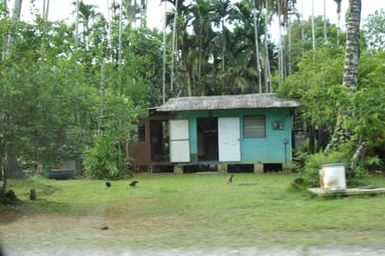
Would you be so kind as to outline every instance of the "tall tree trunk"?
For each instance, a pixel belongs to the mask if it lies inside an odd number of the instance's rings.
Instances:
[[[347,34],[345,56],[345,62],[343,76],[343,86],[351,97],[353,96],[358,86],[358,73],[359,51],[359,34],[360,30],[361,8],[361,0],[349,0],[349,11],[347,15]],[[346,120],[352,116],[353,114],[349,108],[346,106],[340,108],[338,112],[337,121],[331,141],[326,150],[337,149],[339,145],[352,138],[350,133],[345,126]],[[354,155],[359,157],[365,149],[365,142],[360,141],[358,144],[357,149]],[[357,167],[352,161],[352,167]],[[356,159],[352,160],[356,162]]]
[[[340,46],[340,25],[341,3],[342,0],[335,0],[335,1],[337,5],[337,46]]]
[[[76,13],[75,30],[75,50],[77,50],[79,45],[79,0],[76,0]]]
[[[312,32],[312,49],[315,50],[316,48],[316,44],[315,29],[314,11],[314,0],[312,0],[312,14],[311,18]]]
[[[305,50],[304,44],[305,40],[303,20],[303,9],[304,11],[303,2],[305,0],[301,0],[301,11],[300,18],[301,34],[301,41],[303,45],[302,50],[302,56],[304,56]]]
[[[120,69],[122,62],[122,37],[123,33],[122,16],[123,13],[122,0],[120,0],[119,17],[119,26],[118,43],[118,65]]]
[[[41,46],[42,48],[43,55],[43,59],[45,59],[46,53],[47,42],[47,38],[48,28],[47,29],[48,23],[48,16],[49,12],[50,0],[44,0],[43,3],[43,15],[42,13],[44,23],[43,32],[43,42]]]
[[[281,82],[282,81],[284,77],[283,64],[283,48],[282,31],[282,27],[281,29],[282,22],[281,17],[282,13],[281,8],[281,0],[279,0],[277,1],[278,7],[278,17],[279,25],[278,23],[279,33],[279,46],[278,59],[280,78]]]
[[[12,28],[10,33],[8,34],[7,41],[5,49],[5,54],[4,59],[8,58],[9,55],[10,57],[13,40],[13,36],[12,34],[15,29],[17,25],[17,23],[20,19],[22,4],[22,0],[15,0],[14,5],[13,11],[11,19],[12,23]]]
[[[167,27],[167,23],[166,19],[167,15],[167,1],[164,1],[164,15],[163,34],[163,53],[162,59],[163,57],[162,76],[162,102],[165,103],[166,97],[166,53],[167,43],[167,39],[166,35],[167,35],[166,31]]]
[[[13,22],[15,22],[19,21],[21,13],[22,1],[23,0],[15,0],[14,5],[14,7],[12,17]]]
[[[257,10],[255,2],[255,0],[252,0],[253,6],[253,14],[254,12],[253,18],[254,26],[255,44],[256,58],[258,77],[258,85],[259,93],[262,93],[262,73],[260,61],[259,39],[258,27],[257,16]]]
[[[175,72],[175,57],[176,53],[175,53],[177,48],[176,44],[177,30],[177,25],[178,7],[178,0],[175,0],[175,8],[173,25],[172,44],[171,63],[171,69],[170,86],[170,90],[173,91],[174,91]]]
[[[7,46],[8,39],[8,35],[6,33],[2,38],[3,44],[5,47],[3,49],[1,55],[2,53],[2,60],[3,62],[6,58],[7,52],[6,46]],[[8,18],[8,11],[7,0],[3,0],[3,6],[4,4],[6,18]]]
[[[140,4],[141,12],[140,11],[141,19],[141,27],[143,28],[147,27],[147,2],[148,4],[147,0],[141,0],[141,6]]]
[[[222,72],[225,72],[225,58],[226,48],[225,33],[224,35],[225,31],[224,27],[225,25],[224,26],[224,21],[222,18],[221,23],[222,39]]]
[[[225,34],[225,30],[224,27],[225,27],[224,23],[224,19],[223,17],[221,21],[222,39],[222,71],[223,75],[222,82],[222,92],[224,91],[226,82],[225,67],[226,60],[225,56],[227,49]]]
[[[288,66],[288,73],[286,74],[290,75],[292,73],[291,56],[291,18],[289,14],[287,25],[287,29],[288,47],[287,52],[288,60],[287,58]]]
[[[326,12],[326,0],[323,0],[323,28],[324,40],[324,44],[326,45],[328,41],[327,34],[327,27]]]
[[[268,40],[268,19],[269,21],[268,14],[269,9],[268,6],[268,2],[269,1],[265,0],[265,35],[264,39],[265,57],[265,63],[264,61],[265,67],[264,66],[265,74],[265,84],[266,92],[271,92],[270,83],[270,61],[269,57]]]
[[[345,61],[343,77],[343,85],[354,92],[358,85],[358,73],[359,51],[359,40],[361,13],[361,0],[349,0],[349,7],[350,13],[348,13],[347,22],[347,35],[345,57]]]

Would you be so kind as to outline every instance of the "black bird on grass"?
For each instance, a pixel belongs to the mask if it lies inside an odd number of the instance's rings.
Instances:
[[[131,182],[130,182],[129,186],[134,187],[135,187],[137,183],[138,183],[140,182],[135,180]]]
[[[105,184],[107,188],[110,188],[111,187],[111,183],[108,181],[106,181]]]

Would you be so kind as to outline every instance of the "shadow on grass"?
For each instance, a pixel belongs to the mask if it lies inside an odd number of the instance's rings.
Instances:
[[[256,186],[259,184],[255,183],[240,183],[236,185],[245,186]]]
[[[7,224],[11,222],[16,221],[20,218],[27,216],[30,217],[36,215],[42,214],[57,213],[66,213],[71,211],[72,207],[70,204],[60,202],[56,202],[48,201],[44,199],[40,199],[35,201],[18,201],[17,203],[9,205],[0,205],[0,224]]]

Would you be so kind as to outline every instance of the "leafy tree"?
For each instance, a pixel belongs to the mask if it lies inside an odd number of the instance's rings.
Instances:
[[[370,15],[369,16],[367,22],[364,27],[364,32],[363,34],[365,38],[370,49],[378,50],[382,50],[384,49],[385,41],[385,9],[380,9],[382,10],[376,10],[374,14]]]

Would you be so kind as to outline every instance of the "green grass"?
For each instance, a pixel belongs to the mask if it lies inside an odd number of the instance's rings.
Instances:
[[[324,199],[312,196],[306,192],[291,191],[290,184],[295,175],[281,174],[235,174],[233,185],[227,185],[225,175],[142,175],[135,178],[140,181],[137,188],[133,189],[128,186],[128,181],[114,181],[109,189],[104,186],[104,181],[88,180],[84,179],[59,181],[36,178],[25,180],[11,180],[9,185],[24,202],[16,207],[0,208],[0,216],[4,215],[16,222],[26,216],[32,218],[43,215],[49,219],[64,219],[73,230],[76,224],[71,225],[71,219],[84,221],[85,217],[91,222],[82,229],[75,229],[82,233],[89,233],[100,218],[111,227],[104,238],[95,245],[111,246],[166,247],[250,246],[254,245],[263,246],[279,245],[300,246],[331,244],[385,244],[385,196],[358,196]],[[57,240],[58,243],[85,246],[92,245],[97,237],[78,241],[68,240]],[[28,193],[30,188],[36,188],[38,200],[34,202],[28,200]],[[369,178],[368,183],[385,186],[385,178]],[[7,232],[18,232],[17,228],[9,224]],[[12,234],[6,241],[13,242]]]

